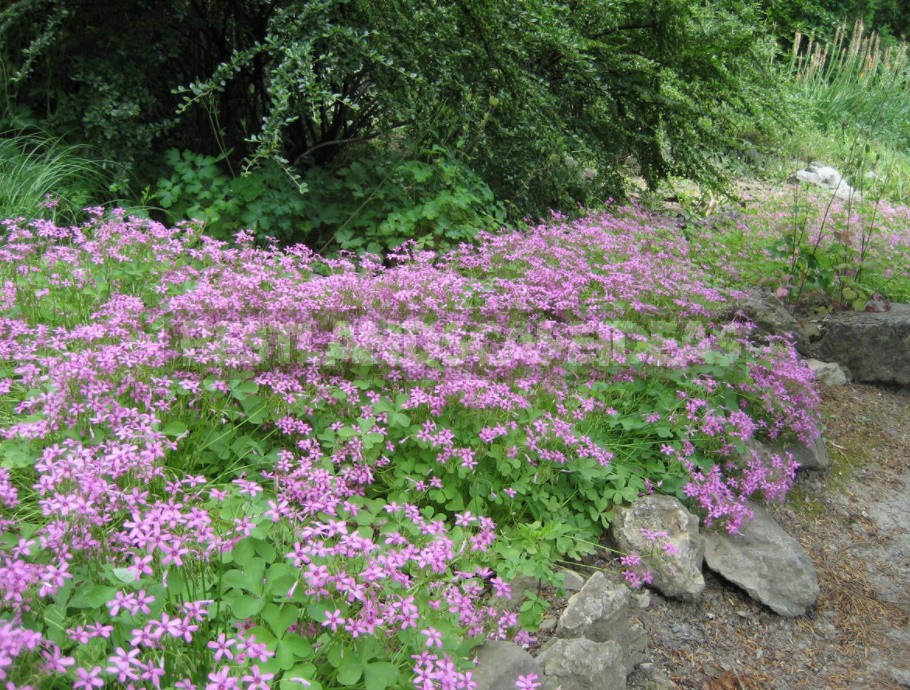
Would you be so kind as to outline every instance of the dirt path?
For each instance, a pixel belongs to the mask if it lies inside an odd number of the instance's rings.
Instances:
[[[820,594],[817,604],[806,616],[795,619],[781,618],[719,578],[709,575],[702,599],[693,605],[669,601],[652,592],[649,605],[636,613],[649,632],[651,660],[629,677],[630,690],[681,688],[687,690],[796,689],[900,689],[894,672],[904,671],[910,684],[910,424],[910,395],[867,386],[853,385],[823,389],[826,438],[834,467],[827,474],[802,476],[788,503],[773,510],[780,524],[806,547],[818,571]]]

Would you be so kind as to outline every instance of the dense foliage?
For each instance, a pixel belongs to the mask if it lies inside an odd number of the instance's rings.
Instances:
[[[900,152],[906,145],[906,47],[885,48],[862,27],[795,50],[788,69],[771,57],[762,22],[823,31],[832,12],[893,22],[897,0],[834,8],[831,3],[555,0],[398,0],[164,1],[15,0],[0,11],[0,121],[46,133],[0,138],[0,314],[0,680],[15,688],[358,689],[469,690],[472,649],[485,638],[528,642],[547,602],[532,596],[516,611],[508,582],[517,572],[553,579],[554,563],[595,553],[615,507],[654,491],[678,496],[713,529],[737,530],[750,516],[749,500],[784,497],[797,468],[785,451],[759,457],[751,442],[811,443],[819,432],[812,375],[786,339],[753,337],[750,324],[723,319],[738,288],[764,285],[802,308],[862,308],[910,298],[910,211],[886,199],[904,199]],[[577,212],[620,193],[629,155],[650,186],[677,174],[717,187],[738,137],[816,147],[812,136],[836,133],[834,158],[862,193],[848,201],[808,196],[801,188],[700,222],[690,213],[685,224],[607,201],[604,212]],[[81,205],[136,181],[144,185],[142,214],[167,218],[172,224]],[[652,532],[653,553],[621,558],[630,585],[648,581],[647,559],[673,558],[673,545]],[[795,96],[810,115],[798,129],[762,131]],[[567,209],[544,224],[526,219],[551,208]],[[509,216],[525,219],[524,230],[499,229]],[[45,131],[70,136],[79,146],[66,146]],[[539,687],[527,676],[516,688]]]
[[[120,214],[68,228],[45,221],[8,221],[0,252],[0,392],[0,504],[1,673],[20,687],[122,687],[265,687],[267,676],[288,689],[301,677],[313,686],[467,688],[469,649],[482,638],[522,637],[540,612],[531,601],[519,615],[498,608],[488,595],[509,593],[504,578],[521,571],[548,577],[554,559],[594,550],[613,507],[652,490],[682,496],[711,524],[735,530],[749,514],[749,496],[782,497],[793,480],[794,464],[786,455],[765,463],[746,450],[751,437],[810,441],[817,433],[811,375],[786,342],[750,343],[747,324],[716,324],[713,310],[726,304],[717,278],[698,268],[679,230],[633,208],[481,239],[445,255],[409,250],[390,256],[386,267],[374,255],[327,260],[302,247],[257,250],[243,234],[237,246]]]
[[[167,148],[218,158],[222,173],[232,178],[265,162],[283,169],[306,206],[318,203],[306,195],[311,184],[320,192],[348,183],[344,173],[364,158],[389,171],[370,179],[363,198],[345,208],[344,219],[321,226],[305,219],[283,234],[319,247],[341,227],[358,232],[378,219],[394,227],[383,236],[358,243],[388,246],[425,233],[419,225],[433,215],[402,219],[398,200],[408,196],[408,166],[447,166],[464,174],[434,178],[437,189],[413,200],[416,207],[444,196],[460,199],[454,238],[472,224],[492,225],[476,212],[476,200],[491,192],[517,217],[598,202],[623,192],[617,166],[632,155],[649,185],[676,174],[718,185],[722,180],[714,156],[736,145],[735,132],[746,120],[763,122],[779,102],[769,68],[769,45],[749,8],[723,9],[686,0],[585,0],[568,4],[539,0],[518,6],[501,0],[456,0],[373,2],[362,0],[285,0],[275,3],[240,0],[206,3],[171,0],[89,3],[71,1],[19,0],[0,15],[0,63],[6,67],[6,115],[18,124],[40,124],[92,144],[109,160],[128,165],[145,181],[157,177]]]

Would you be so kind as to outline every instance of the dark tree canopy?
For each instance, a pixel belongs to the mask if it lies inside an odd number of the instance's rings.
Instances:
[[[622,194],[616,165],[632,155],[650,185],[673,173],[716,185],[722,181],[711,154],[737,144],[732,135],[760,111],[774,110],[774,89],[768,75],[770,45],[749,5],[722,8],[689,0],[529,0],[519,3],[502,0],[134,0],[18,0],[0,14],[0,48],[7,78],[6,117],[20,124],[34,122],[96,145],[109,160],[125,165],[146,180],[171,148],[224,157],[233,171],[271,160],[292,176],[337,169],[366,152],[391,160],[426,161],[443,156],[477,177],[517,214],[538,213]]]

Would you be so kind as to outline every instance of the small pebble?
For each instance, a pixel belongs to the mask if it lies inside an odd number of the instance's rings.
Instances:
[[[646,591],[642,591],[637,593],[633,595],[633,599],[634,598],[638,607],[643,609],[648,608],[651,602],[650,593]]]

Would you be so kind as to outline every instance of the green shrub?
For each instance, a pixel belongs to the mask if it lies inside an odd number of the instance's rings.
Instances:
[[[285,243],[301,239],[319,247],[378,252],[393,248],[410,239],[427,248],[445,249],[472,238],[479,229],[496,229],[505,217],[488,186],[469,169],[448,157],[443,149],[437,148],[428,162],[420,160],[395,160],[378,153],[360,156],[332,171],[314,167],[301,178],[292,179],[276,164],[267,160],[254,170],[232,178],[219,165],[224,158],[171,150],[166,157],[172,169],[171,175],[158,181],[153,196],[172,221],[188,218],[202,219],[211,235],[227,239],[241,229],[250,229],[260,240],[270,236]]]
[[[452,228],[468,221],[487,186],[515,218],[545,214],[552,208],[570,212],[624,192],[617,165],[632,155],[651,186],[668,175],[689,176],[718,187],[725,179],[714,154],[735,147],[738,128],[776,109],[775,85],[769,68],[771,47],[749,6],[723,9],[688,0],[582,0],[571,7],[553,0],[536,0],[517,6],[504,0],[451,1],[285,0],[273,3],[243,0],[221,3],[194,3],[184,0],[159,3],[122,2],[110,7],[66,0],[48,6],[43,0],[20,0],[0,15],[0,58],[7,66],[6,100],[21,112],[44,113],[42,121],[59,132],[78,133],[113,160],[127,164],[146,181],[161,176],[153,170],[169,147],[215,157],[229,150],[223,170],[253,169],[266,160],[296,175],[320,169],[332,180],[352,164],[366,142],[383,167],[401,159],[406,167],[380,176],[395,188],[386,227],[370,237],[346,234],[360,225],[362,199],[336,214],[354,219],[344,225],[339,241],[350,247],[385,246],[412,228],[424,238],[434,217],[455,219],[437,234],[463,236]],[[431,166],[430,191],[416,193],[414,169]],[[446,179],[464,175],[464,186]]]

